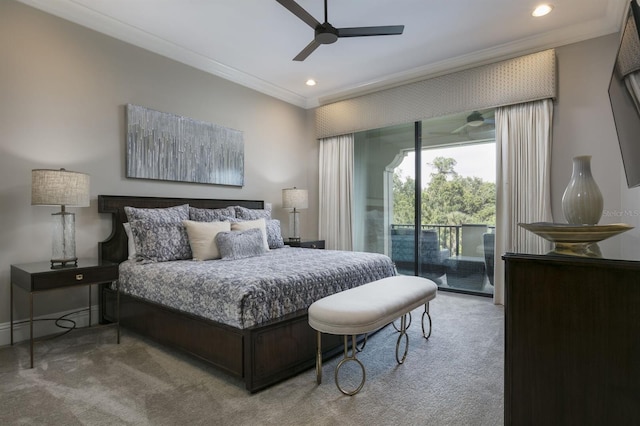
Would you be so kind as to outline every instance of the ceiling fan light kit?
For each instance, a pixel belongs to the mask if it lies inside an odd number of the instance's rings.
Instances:
[[[340,38],[391,35],[398,35],[403,33],[404,25],[381,26],[365,27],[341,28],[336,28],[328,22],[327,0],[324,0],[324,6],[325,16],[324,23],[320,23],[311,15],[293,0],[275,0],[308,25],[313,28],[315,34],[314,38],[298,55],[294,57],[293,61],[303,61],[322,44],[330,44],[334,43]]]

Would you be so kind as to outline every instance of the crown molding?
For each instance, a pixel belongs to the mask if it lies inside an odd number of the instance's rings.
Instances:
[[[585,22],[566,28],[529,37],[442,61],[390,75],[355,86],[341,88],[332,92],[327,92],[308,102],[307,107],[316,107],[418,81],[491,63],[583,41],[619,32],[628,6],[625,2],[615,2],[611,1],[607,10],[606,16],[603,20]]]
[[[71,0],[16,0],[22,3],[61,18],[190,66],[305,109],[309,109],[346,99],[441,75],[514,57],[582,41],[620,31],[624,14],[629,6],[626,1],[609,1],[605,18],[576,25],[559,30],[545,33],[424,66],[385,76],[357,85],[344,87],[309,98],[300,95],[180,46],[95,11]]]
[[[147,32],[107,16],[70,0],[16,0],[22,3],[50,14],[77,24],[160,55],[260,92],[302,108],[307,108],[307,99],[299,95],[246,73],[158,37]]]

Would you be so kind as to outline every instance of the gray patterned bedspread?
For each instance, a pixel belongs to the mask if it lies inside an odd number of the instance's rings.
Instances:
[[[287,247],[270,251],[260,256],[237,260],[213,260],[201,262],[189,260],[141,264],[134,261],[126,261],[120,264],[120,287],[122,292],[129,294],[238,328],[245,328],[307,308],[315,301],[325,296],[389,276],[395,275],[395,268],[390,258],[380,254],[370,253],[292,248]]]

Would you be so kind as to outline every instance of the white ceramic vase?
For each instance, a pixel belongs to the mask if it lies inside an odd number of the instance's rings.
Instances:
[[[594,225],[598,223],[602,215],[603,207],[603,197],[591,173],[591,156],[585,155],[583,156],[577,156],[573,158],[573,170],[571,178],[562,198],[562,209],[565,219],[569,224],[588,225]]]

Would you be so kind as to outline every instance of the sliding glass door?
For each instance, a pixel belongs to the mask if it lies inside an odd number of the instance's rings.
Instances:
[[[400,274],[424,276],[435,281],[441,289],[454,291],[489,295],[493,294],[493,247],[495,223],[495,144],[492,111],[482,111],[356,133],[354,146],[354,250],[385,253],[393,259]],[[482,122],[471,125],[470,117]]]

